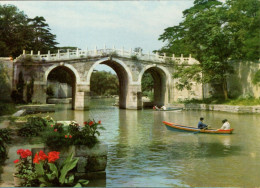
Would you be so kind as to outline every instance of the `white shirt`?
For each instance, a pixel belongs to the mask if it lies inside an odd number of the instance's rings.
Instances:
[[[164,106],[161,107],[162,110],[166,110],[166,107]]]
[[[230,129],[230,125],[229,122],[225,122],[220,129],[225,130]]]

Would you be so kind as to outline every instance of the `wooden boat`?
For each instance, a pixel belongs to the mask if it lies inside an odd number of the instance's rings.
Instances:
[[[220,134],[230,134],[232,133],[234,129],[223,130],[219,129],[198,129],[200,128],[186,126],[174,123],[170,123],[170,122],[163,121],[163,122],[167,128],[168,130],[179,131],[186,131],[196,133],[194,132],[199,133],[203,133]]]
[[[170,108],[166,108],[166,110],[160,109],[161,108],[155,109],[153,110],[158,111],[180,111],[184,108],[180,108],[168,107]]]

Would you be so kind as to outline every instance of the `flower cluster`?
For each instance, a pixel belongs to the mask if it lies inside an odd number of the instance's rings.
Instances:
[[[27,149],[23,150],[25,149],[19,149],[18,151],[17,149],[17,154],[20,155],[20,160],[18,159],[13,162],[16,163],[17,163],[21,161],[22,160],[26,160],[27,158],[28,157],[32,155],[31,151]]]
[[[60,158],[59,157],[60,152],[54,151],[49,152],[47,156],[42,150],[38,153],[36,153],[35,157],[34,155],[33,163],[39,164],[40,161],[46,161],[46,159],[47,159],[49,163],[53,163]]]

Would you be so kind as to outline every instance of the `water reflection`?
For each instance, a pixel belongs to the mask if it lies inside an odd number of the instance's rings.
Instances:
[[[106,128],[101,134],[101,139],[108,143],[109,147],[109,151],[107,169],[107,180],[106,185],[110,187],[118,186],[123,187],[140,186],[145,187],[164,187],[168,186],[173,187],[179,186],[184,187],[197,187],[242,186],[259,186],[258,178],[260,177],[260,129],[259,125],[260,119],[260,115],[249,115],[218,112],[194,111],[170,112],[160,112],[149,110],[143,110],[139,111],[131,110],[122,110],[110,105],[114,102],[110,100],[92,100],[90,111],[83,112],[66,110],[57,111],[54,116],[59,119],[75,119],[81,123],[88,118],[100,119]],[[205,117],[205,122],[216,128],[220,127],[222,119],[227,118],[235,130],[234,134],[230,135],[219,135],[197,134],[169,131],[161,122],[165,120],[191,126],[196,126],[200,117]]]

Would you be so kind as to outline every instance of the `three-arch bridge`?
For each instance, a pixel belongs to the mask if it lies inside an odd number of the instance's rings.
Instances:
[[[54,54],[39,54],[33,54],[32,50],[30,54],[24,53],[15,59],[14,68],[14,85],[17,85],[19,74],[22,71],[25,78],[29,78],[32,71],[35,73],[34,78],[34,91],[32,99],[33,102],[46,103],[47,94],[46,93],[48,77],[51,72],[61,68],[70,74],[72,81],[72,108],[78,110],[89,109],[90,91],[90,81],[91,75],[95,68],[100,64],[104,64],[112,68],[117,74],[119,81],[119,107],[129,109],[141,109],[143,104],[142,99],[141,81],[144,73],[149,72],[152,76],[154,80],[154,104],[159,105],[167,105],[170,103],[179,99],[192,98],[202,98],[202,87],[200,84],[194,85],[192,91],[179,91],[174,87],[176,82],[172,77],[174,70],[173,61],[180,63],[186,62],[189,65],[199,62],[190,56],[186,58],[182,56],[178,58],[174,56],[168,58],[165,54],[162,56],[157,53],[155,54],[144,54],[140,52],[127,51],[123,49],[109,49],[105,48],[100,50],[95,49],[93,50],[76,50],[72,51],[68,50],[64,53],[60,53],[60,51]],[[30,72],[23,64],[24,60],[27,56],[31,56],[34,62],[30,64]]]

